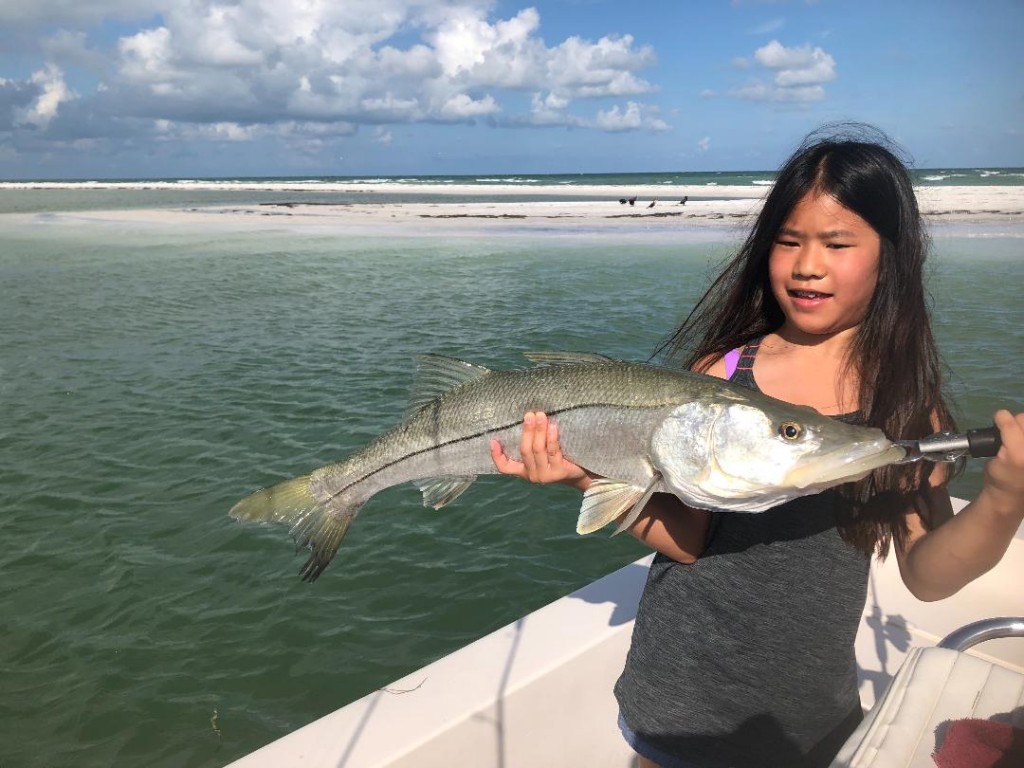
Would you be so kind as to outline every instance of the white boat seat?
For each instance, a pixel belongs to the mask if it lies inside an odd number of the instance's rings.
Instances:
[[[940,747],[950,722],[966,718],[992,720],[1024,730],[1024,674],[963,652],[968,648],[984,640],[1007,636],[1024,637],[1024,618],[990,620],[967,626],[944,639],[937,647],[912,648],[881,698],[846,742],[830,768],[935,768],[934,752]]]

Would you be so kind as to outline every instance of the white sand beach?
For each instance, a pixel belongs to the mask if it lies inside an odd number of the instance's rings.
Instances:
[[[394,236],[432,233],[501,230],[584,232],[635,229],[668,232],[709,227],[742,230],[759,209],[768,188],[744,186],[644,187],[626,189],[613,186],[534,186],[499,185],[487,186],[296,182],[268,183],[179,181],[175,182],[94,182],[66,185],[60,182],[9,182],[0,184],[1,189],[34,189],[89,188],[137,191],[160,189],[188,190],[279,191],[280,202],[176,208],[150,208],[46,214],[48,220],[208,226],[214,223],[229,227],[313,227],[355,234],[378,232]],[[917,189],[920,206],[929,223],[1002,223],[1012,226],[1024,223],[1024,186],[936,186]],[[361,202],[290,202],[288,193],[313,192],[360,196]],[[449,195],[451,202],[393,202],[395,195]],[[525,196],[559,196],[564,199],[525,202],[518,198]],[[22,220],[38,214],[5,214]],[[373,195],[381,195],[382,202],[373,202]],[[622,201],[635,196],[634,205]],[[487,202],[472,199],[486,196]]]

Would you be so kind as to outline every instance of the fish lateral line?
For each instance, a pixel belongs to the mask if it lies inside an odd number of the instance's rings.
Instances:
[[[410,452],[392,461],[380,465],[351,480],[337,490],[326,494],[326,501],[332,501],[358,483],[366,481],[383,472],[406,461],[440,449],[450,447],[481,438],[491,433],[499,433],[515,427],[522,423],[518,420],[499,425],[488,429],[461,436]],[[563,407],[543,412],[550,417],[553,417],[590,408],[604,408],[637,411],[657,409],[659,407],[666,407],[669,403],[654,405],[632,406],[601,402],[596,402]],[[383,440],[399,430],[409,422],[403,422],[379,438]],[[335,464],[344,465],[348,459],[344,459]],[[417,478],[417,480],[429,479],[427,478]]]

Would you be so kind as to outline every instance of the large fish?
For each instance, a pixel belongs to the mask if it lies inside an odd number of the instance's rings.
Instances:
[[[496,472],[488,451],[491,439],[499,440],[507,454],[516,458],[524,412],[542,410],[558,423],[563,455],[605,480],[594,482],[584,496],[576,531],[589,534],[628,512],[619,530],[632,524],[653,492],[669,491],[693,507],[754,512],[855,479],[904,457],[905,450],[889,441],[880,430],[843,424],[809,408],[791,405],[714,377],[654,365],[616,361],[596,354],[536,353],[528,356],[538,366],[500,372],[439,355],[420,358],[407,418],[349,458],[252,494],[229,511],[238,520],[289,523],[296,542],[312,551],[300,574],[304,580],[314,581],[329,564],[360,508],[380,490],[411,480],[422,490],[424,504],[438,509],[458,497],[478,475]]]

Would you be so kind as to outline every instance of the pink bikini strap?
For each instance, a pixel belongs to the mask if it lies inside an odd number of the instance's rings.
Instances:
[[[741,348],[736,348],[726,353],[724,356],[726,371],[726,379],[730,379],[737,368],[741,355]]]

